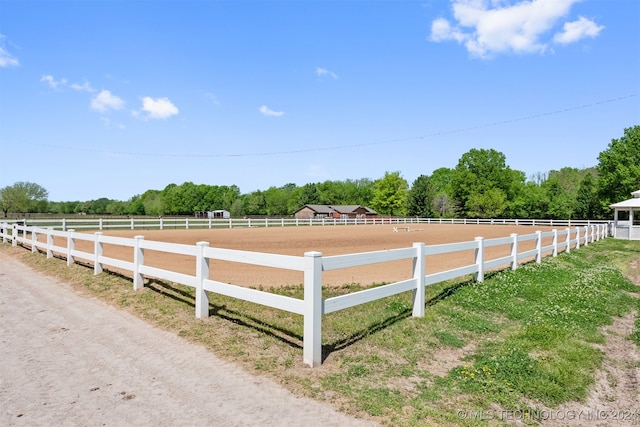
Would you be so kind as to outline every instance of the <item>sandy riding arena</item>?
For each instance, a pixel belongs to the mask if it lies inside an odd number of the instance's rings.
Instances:
[[[411,227],[398,227],[397,231],[390,225],[322,226],[217,229],[104,231],[105,235],[128,237],[142,235],[147,240],[169,242],[193,245],[200,241],[209,242],[211,247],[300,256],[309,251],[319,251],[325,256],[411,247],[415,241],[426,245],[470,241],[479,236],[489,239],[508,236],[512,233],[531,234],[538,230],[549,231],[544,227],[489,225],[407,224]],[[250,287],[272,287],[301,284],[304,278],[300,272],[212,260],[210,267],[210,279]],[[361,267],[330,271],[323,274],[323,284],[330,286],[357,283],[365,286],[375,283],[388,283],[410,278],[412,274],[411,259],[377,264]],[[195,274],[195,262],[193,257],[150,251],[145,251],[145,264],[186,274]],[[475,261],[472,250],[427,257],[427,274],[471,264]],[[104,256],[132,261],[132,249],[105,244]],[[490,259],[509,255],[509,245],[487,248],[484,259]],[[522,242],[519,251],[533,249],[534,241]],[[88,242],[78,242],[77,247],[87,246]],[[86,247],[81,250],[92,251]],[[543,245],[551,244],[548,240]]]

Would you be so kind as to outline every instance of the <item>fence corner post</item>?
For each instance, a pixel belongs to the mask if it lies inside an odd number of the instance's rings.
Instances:
[[[303,362],[311,367],[316,367],[321,365],[322,361],[322,319],[323,310],[322,289],[322,253],[313,251],[304,253],[305,260],[304,264],[304,308],[303,351]]]
[[[475,263],[477,266],[478,270],[475,276],[475,280],[479,282],[484,282],[484,237],[476,237],[475,240],[477,244],[477,247],[475,251]]]
[[[205,257],[205,248],[209,248],[209,242],[198,242],[196,243],[198,250],[196,260],[196,282],[195,305],[196,310],[195,314],[197,318],[205,318],[209,317],[209,301],[207,292],[204,289],[204,281],[209,278],[209,258]]]
[[[517,233],[513,233],[509,236],[512,238],[510,255],[512,259],[511,262],[511,270],[516,270],[518,267],[518,235]]]
[[[542,259],[542,231],[539,230],[535,232],[536,236],[536,249],[535,262],[539,264],[541,263]]]
[[[424,317],[425,313],[425,247],[424,243],[414,243],[413,246],[416,252],[415,257],[413,260],[413,277],[416,282],[416,286],[413,292],[413,306],[412,317]]]
[[[139,235],[134,237],[134,251],[133,274],[133,289],[136,290],[142,289],[144,286],[144,276],[139,271],[141,265],[144,265],[144,248],[141,247],[141,242],[144,238],[144,236]]]
[[[101,240],[102,232],[95,232],[94,234],[95,238],[94,243],[94,275],[97,275],[103,272],[103,267],[100,260],[103,255],[103,245]]]

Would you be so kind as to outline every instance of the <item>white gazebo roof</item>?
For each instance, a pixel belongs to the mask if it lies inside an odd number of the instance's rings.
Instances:
[[[610,208],[617,209],[621,209],[640,208],[640,190],[632,192],[633,198],[620,202],[610,205]]]

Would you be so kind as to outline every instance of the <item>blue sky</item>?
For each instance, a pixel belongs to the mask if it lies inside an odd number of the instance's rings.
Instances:
[[[597,156],[628,127],[640,124],[640,3],[636,0],[264,1],[0,1],[0,188],[21,181],[36,182],[48,190],[51,201],[89,200],[104,197],[120,200],[174,183],[237,185],[243,193],[294,183],[383,177],[386,171],[399,171],[409,182],[440,167],[455,167],[461,155],[473,148],[492,148],[505,153],[508,165],[529,175],[567,166],[581,168],[597,165]]]

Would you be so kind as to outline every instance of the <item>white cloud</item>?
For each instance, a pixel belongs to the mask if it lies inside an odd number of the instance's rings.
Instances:
[[[569,44],[580,40],[587,37],[593,38],[598,36],[600,32],[605,27],[598,25],[593,21],[581,16],[577,21],[569,22],[565,23],[563,27],[563,32],[555,34],[554,40],[556,43],[565,44]]]
[[[571,7],[581,0],[521,0],[514,3],[501,0],[452,0],[453,14],[456,22],[452,23],[443,17],[432,21],[430,39],[435,42],[452,40],[464,45],[472,56],[486,58],[501,53],[544,53],[548,48],[548,41],[543,37],[548,33],[567,15]],[[585,20],[591,23],[597,29],[590,28],[581,21],[567,29],[566,23],[564,36],[556,36],[571,43],[589,33],[594,38],[602,28],[591,21]],[[576,38],[577,32],[581,36]]]
[[[19,65],[18,59],[16,58],[4,48],[4,43],[3,41],[5,37],[4,35],[0,34],[0,68],[5,68]]]
[[[284,115],[284,112],[280,111],[280,112],[269,109],[266,105],[262,105],[259,109],[259,110],[262,114],[266,116],[279,117]]]
[[[39,81],[47,83],[52,89],[57,90],[59,85],[60,86],[64,86],[67,82],[67,81],[64,77],[60,80],[55,80],[53,76],[49,75],[43,75]]]
[[[145,118],[156,119],[166,119],[174,115],[179,115],[179,110],[167,97],[154,99],[150,97],[145,97],[142,99],[143,105],[141,111],[147,113]],[[133,116],[138,117],[140,113],[139,111],[133,111]]]
[[[316,75],[317,75],[321,77],[328,76],[334,78],[332,79],[336,79],[339,77],[334,72],[329,70],[325,68],[320,67],[316,67]]]
[[[75,83],[71,84],[70,87],[75,90],[78,91],[82,92],[83,91],[91,93],[93,93],[97,91],[93,88],[92,88],[89,82],[85,81],[83,84]]]
[[[95,96],[91,101],[90,108],[99,112],[104,113],[110,110],[119,110],[124,108],[125,102],[117,96],[111,94],[111,92],[107,90],[103,90]]]
[[[3,48],[1,46],[0,49],[0,67],[3,68],[14,66],[18,66],[19,65],[19,61]]]
[[[214,93],[207,92],[204,94],[205,98],[206,98],[211,101],[214,105],[219,106],[220,104],[220,102],[216,95],[212,94]]]

